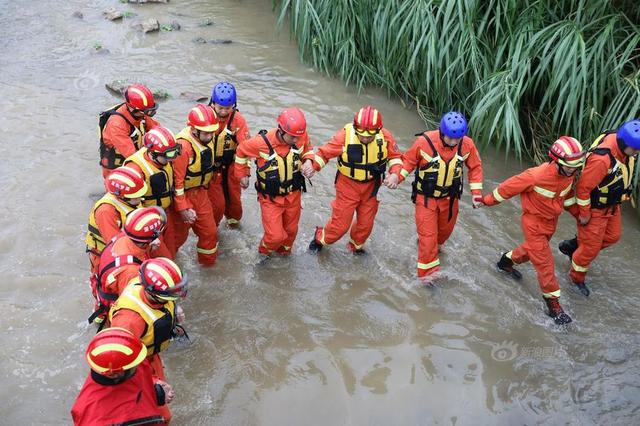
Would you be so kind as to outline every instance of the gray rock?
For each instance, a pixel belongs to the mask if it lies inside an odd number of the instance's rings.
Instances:
[[[158,20],[154,18],[150,18],[143,21],[137,23],[133,25],[133,29],[134,28],[144,33],[155,32],[160,30],[160,25]]]
[[[124,15],[124,12],[113,7],[110,8],[103,11],[103,16],[108,20],[113,21],[122,19]]]
[[[189,100],[193,102],[205,102],[209,100],[209,96],[203,96],[203,95],[199,93],[191,92],[185,91],[187,92],[181,92],[180,95],[181,98]]]
[[[215,39],[207,40],[201,37],[197,37],[199,38],[193,39],[194,44],[195,43],[202,44],[231,44],[233,41],[229,39]]]
[[[213,24],[213,20],[210,18],[205,18],[199,23],[199,27],[203,27],[210,26]]]
[[[165,24],[161,25],[160,29],[163,31],[177,31],[181,30],[181,24],[178,22],[174,20],[169,24]]]
[[[79,11],[74,11],[76,12],[73,12],[72,16],[79,19],[83,19],[83,13]]]
[[[193,39],[193,42],[199,44],[206,44],[207,42],[207,40],[201,37],[200,37]]]

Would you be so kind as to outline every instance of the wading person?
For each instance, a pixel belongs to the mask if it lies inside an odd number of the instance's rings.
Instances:
[[[471,191],[473,208],[482,206],[482,191],[483,174],[480,156],[472,139],[466,136],[468,128],[466,118],[460,112],[448,112],[442,116],[439,129],[420,133],[412,146],[404,155],[402,167],[398,174],[390,175],[391,184],[404,181],[415,169],[415,178],[413,183],[412,200],[415,204],[415,218],[418,237],[417,277],[426,282],[433,281],[433,274],[440,268],[439,246],[444,244],[453,232],[457,219],[459,207],[459,200],[463,191],[463,178],[465,165],[469,173],[469,186]]]
[[[243,189],[247,188],[249,184],[250,168],[249,159],[256,158],[256,188],[261,211],[264,234],[258,246],[259,253],[269,256],[274,251],[282,255],[289,255],[297,235],[301,209],[301,194],[306,190],[305,177],[311,177],[314,173],[302,171],[303,162],[310,165],[313,155],[306,128],[306,120],[302,111],[297,108],[288,108],[281,112],[277,119],[278,127],[269,131],[261,130],[258,135],[239,145],[236,154],[234,171]]]
[[[211,107],[203,104],[197,104],[189,113],[187,119],[187,127],[178,134],[176,138],[181,147],[181,153],[173,163],[175,187],[175,193],[171,212],[174,229],[174,238],[172,251],[175,253],[186,241],[189,233],[189,229],[193,229],[198,238],[196,249],[198,262],[204,266],[213,266],[216,262],[218,247],[218,231],[211,202],[208,195],[208,188],[211,184],[211,180],[216,168],[215,163],[216,159],[212,147],[212,143],[218,123],[215,113]]]
[[[325,245],[330,245],[337,241],[350,230],[350,239],[346,247],[354,254],[364,253],[363,247],[372,231],[379,204],[377,193],[385,178],[385,174],[389,166],[389,173],[397,172],[402,167],[402,156],[391,133],[383,127],[382,116],[376,108],[365,106],[355,113],[353,121],[347,124],[331,138],[329,142],[317,149],[313,162],[306,165],[306,172],[310,174],[323,168],[331,158],[338,158],[338,170],[335,181],[336,197],[332,204],[332,212],[331,217],[325,226],[316,228],[314,237],[309,246],[309,251],[318,252]],[[389,187],[397,188],[397,182]]]
[[[522,209],[521,224],[525,241],[513,250],[503,254],[497,265],[498,269],[520,279],[521,275],[512,265],[531,261],[536,271],[543,297],[548,309],[548,315],[552,317],[556,324],[566,324],[572,321],[569,315],[564,312],[559,302],[561,292],[554,270],[554,262],[550,247],[549,241],[555,232],[558,218],[564,209],[570,207],[575,203],[572,191],[577,170],[584,164],[585,153],[577,139],[562,135],[551,147],[549,152],[550,162],[529,169],[504,181],[490,194],[485,195],[483,201],[485,205],[492,206],[520,194]]]
[[[570,277],[573,283],[586,297],[591,293],[584,282],[589,267],[601,250],[614,244],[621,238],[621,219],[620,202],[629,199],[633,191],[633,184],[638,150],[640,150],[640,120],[636,119],[623,124],[616,132],[606,132],[597,139],[589,150],[586,162],[576,185],[576,201],[579,211],[578,215],[577,238],[560,243],[560,251],[570,257],[572,262]]]
[[[135,84],[128,87],[124,92],[125,102],[117,105],[101,113],[99,119],[100,151],[100,162],[104,179],[114,169],[123,165],[125,159],[143,147],[143,139],[145,132],[157,127],[158,123],[151,118],[155,115],[157,107],[151,91],[143,85]]]
[[[237,108],[237,95],[235,87],[229,82],[220,82],[213,86],[210,103],[216,113],[219,123],[219,127],[215,134],[213,145],[216,161],[216,172],[209,187],[209,195],[214,211],[215,220],[218,225],[224,215],[228,227],[233,228],[237,227],[242,216],[241,189],[239,180],[232,171],[232,167],[237,146],[247,140],[250,136],[246,120]]]
[[[167,421],[161,413],[162,407],[171,402],[174,396],[171,386],[162,380],[154,379],[150,365],[146,359],[147,349],[141,341],[127,330],[119,328],[110,328],[97,333],[87,347],[85,358],[91,370],[71,410],[74,426],[133,425],[166,425]]]

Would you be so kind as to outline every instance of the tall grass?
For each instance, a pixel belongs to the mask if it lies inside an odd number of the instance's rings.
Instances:
[[[618,127],[624,121],[640,116],[640,5],[636,0],[273,0],[281,23],[288,17],[292,35],[298,43],[301,58],[327,74],[337,76],[361,88],[367,85],[383,86],[388,93],[416,106],[429,125],[439,113],[452,109],[461,109],[469,117],[474,136],[484,145],[494,145],[518,156],[541,160],[550,144],[558,134],[569,134],[588,144],[601,130]]]

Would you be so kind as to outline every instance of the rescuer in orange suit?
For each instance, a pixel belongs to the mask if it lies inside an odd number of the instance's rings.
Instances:
[[[213,266],[216,262],[218,247],[218,230],[208,192],[212,177],[215,173],[214,156],[212,145],[214,133],[218,128],[218,123],[214,110],[209,106],[202,104],[197,104],[189,113],[187,119],[187,126],[176,137],[177,141],[181,147],[181,153],[172,164],[174,173],[175,194],[171,210],[172,222],[174,229],[174,245],[172,250],[175,254],[188,238],[189,229],[192,228],[198,237],[197,248],[197,257],[200,264],[206,266]]]
[[[379,204],[377,192],[385,177],[388,165],[390,174],[399,171],[402,165],[402,156],[391,133],[383,127],[382,116],[376,108],[365,106],[354,114],[353,122],[347,124],[333,136],[329,142],[317,149],[313,163],[309,164],[307,173],[321,170],[331,158],[338,157],[338,170],[335,181],[336,197],[332,204],[332,216],[324,227],[318,227],[309,246],[309,251],[318,252],[325,245],[332,244],[338,240],[350,229],[350,239],[347,245],[348,249],[355,254],[364,253],[363,246],[372,231]],[[355,213],[356,219],[352,221]]]
[[[89,216],[88,229],[85,240],[91,266],[90,283],[93,295],[96,300],[95,310],[99,308],[97,289],[97,277],[99,270],[100,256],[106,245],[111,239],[121,231],[128,214],[140,206],[142,196],[147,190],[145,182],[142,175],[134,170],[126,167],[121,167],[111,172],[105,181],[108,192],[98,201],[94,205]]]
[[[269,256],[274,250],[283,255],[289,255],[297,234],[301,210],[301,193],[306,190],[305,177],[310,178],[314,173],[301,171],[303,162],[310,165],[313,157],[313,153],[306,130],[306,120],[302,111],[297,108],[288,108],[281,112],[277,119],[278,127],[269,131],[261,130],[258,135],[239,145],[236,154],[234,171],[243,189],[247,188],[249,184],[250,168],[249,159],[256,158],[256,188],[261,209],[264,234],[259,244],[259,253]]]
[[[404,155],[402,168],[398,174],[391,175],[389,184],[393,185],[403,181],[415,170],[415,178],[413,183],[412,200],[415,204],[415,218],[418,237],[418,250],[417,277],[424,281],[433,281],[433,274],[440,269],[439,246],[444,244],[453,232],[457,219],[460,199],[463,189],[464,165],[469,170],[469,186],[471,191],[473,208],[482,206],[482,192],[483,174],[480,156],[472,139],[467,136],[468,126],[464,115],[458,112],[450,111],[442,116],[438,130],[427,131],[420,134],[412,146]]]
[[[108,312],[110,307],[122,292],[131,279],[138,275],[140,263],[152,257],[152,251],[157,249],[160,244],[159,237],[164,229],[167,221],[165,213],[159,206],[136,209],[127,216],[122,232],[112,239],[106,246],[100,259],[97,275],[97,287],[96,291],[98,306],[96,310],[89,319],[89,324],[97,318],[103,318]]]
[[[216,171],[209,186],[209,197],[213,206],[216,223],[219,224],[223,216],[226,217],[226,225],[231,228],[237,227],[242,216],[241,189],[239,180],[233,172],[232,167],[237,146],[250,138],[249,130],[245,117],[237,110],[237,96],[235,87],[230,82],[219,82],[213,87],[209,105],[214,108],[219,122],[219,128],[216,132],[213,143],[213,147],[215,155]]]
[[[589,150],[585,166],[576,185],[576,203],[578,207],[577,222],[577,238],[561,242],[559,247],[561,251],[572,259],[570,278],[584,296],[589,296],[590,291],[585,284],[585,277],[589,267],[601,250],[614,244],[621,238],[621,218],[620,203],[629,199],[632,195],[637,154],[640,149],[640,118],[625,123],[615,132],[606,132],[598,137]]]
[[[144,146],[134,154],[125,160],[125,165],[137,171],[143,175],[148,189],[144,195],[142,203],[144,207],[158,206],[167,211],[171,205],[175,193],[172,163],[180,154],[182,146],[176,142],[175,138],[171,131],[164,127],[158,126],[144,135]],[[169,216],[166,226],[160,240],[161,244],[154,252],[154,257],[166,257],[173,258],[176,253],[172,250],[175,240],[172,220]]]
[[[71,410],[71,415],[75,426],[132,425],[166,425],[168,420],[163,417],[161,407],[171,402],[174,397],[174,392],[170,385],[164,381],[154,378],[150,364],[146,359],[147,349],[142,342],[129,331],[121,328],[110,328],[100,332],[94,336],[87,348],[85,358],[91,370]]]
[[[577,139],[562,135],[551,147],[549,152],[550,162],[526,170],[522,173],[508,179],[502,183],[490,194],[484,196],[483,201],[486,206],[493,206],[520,193],[522,208],[521,224],[525,241],[514,250],[504,253],[497,264],[498,269],[507,273],[519,280],[522,276],[513,266],[530,260],[535,268],[542,293],[548,309],[548,315],[552,317],[557,324],[567,324],[573,320],[564,312],[559,302],[561,291],[555,275],[553,258],[549,244],[549,241],[555,232],[558,219],[564,208],[569,209],[575,204],[573,189],[576,172],[584,163],[585,153]]]
[[[179,325],[184,319],[184,314],[177,304],[178,299],[186,297],[187,291],[187,279],[183,276],[179,267],[171,260],[167,258],[156,258],[147,260],[140,265],[139,276],[131,280],[116,302],[111,307],[109,314],[109,320],[112,326],[124,328],[140,339],[147,349],[147,355],[153,371],[153,375],[158,379],[166,382],[164,367],[159,353],[169,347],[171,338],[177,335],[184,334],[184,329]],[[163,416],[168,422],[171,418],[169,407],[163,406],[161,410]]]
[[[102,167],[102,172],[105,179],[112,170],[123,165],[125,159],[132,155],[142,147],[144,134],[159,125],[152,117],[156,114],[157,107],[152,93],[145,85],[135,84],[128,87],[124,92],[125,102],[117,105],[101,113],[99,119],[100,151],[100,163]]]

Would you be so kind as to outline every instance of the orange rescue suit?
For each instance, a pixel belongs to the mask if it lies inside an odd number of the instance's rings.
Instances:
[[[259,251],[264,254],[269,254],[273,251],[277,251],[282,254],[289,254],[298,232],[298,227],[301,211],[301,190],[291,190],[287,193],[273,196],[258,192],[258,199],[261,209],[264,234],[259,245]],[[290,157],[292,148],[299,151],[300,163],[313,158],[313,153],[307,133],[299,137],[294,147],[288,145],[277,136],[277,129],[272,129],[265,134],[275,153],[271,153],[269,147],[260,134],[246,141],[239,145],[236,152],[234,173],[239,178],[250,176],[250,168],[249,159],[255,158],[258,171],[267,167],[271,157],[279,159],[279,163],[286,163],[286,159]],[[289,174],[294,173],[290,169]]]
[[[553,256],[549,245],[549,241],[555,232],[558,219],[563,210],[574,204],[573,187],[575,176],[565,176],[559,173],[557,163],[550,162],[526,170],[522,173],[506,180],[502,183],[490,194],[484,195],[483,202],[489,207],[520,194],[522,209],[521,224],[525,241],[515,249],[506,254],[516,264],[531,261],[537,273],[538,281],[544,297],[549,298],[559,298],[561,293],[559,284],[555,275]]]
[[[318,148],[314,160],[313,166],[316,171],[320,170],[333,158],[340,157],[338,170],[335,181],[336,197],[332,203],[332,212],[331,217],[325,226],[316,230],[315,239],[323,245],[332,244],[337,241],[350,229],[350,240],[347,245],[351,251],[361,250],[372,231],[379,204],[377,197],[377,190],[381,183],[382,176],[375,176],[368,172],[362,172],[358,175],[362,178],[356,178],[358,170],[350,169],[343,161],[348,160],[349,155],[348,150],[351,145],[361,145],[363,149],[361,164],[366,162],[367,158],[378,161],[378,155],[384,153],[380,158],[380,162],[383,167],[389,166],[389,173],[397,172],[401,168],[402,162],[402,156],[392,135],[386,128],[382,128],[370,143],[364,144],[358,140],[352,125],[348,124],[334,135],[326,144]],[[377,138],[385,145],[378,146]],[[356,219],[352,226],[354,213],[356,214]],[[346,142],[349,135],[349,143]]]
[[[219,117],[219,129],[216,133],[213,143],[219,170],[214,176],[208,190],[209,199],[213,208],[215,220],[218,225],[224,215],[228,224],[235,227],[239,222],[242,216],[241,189],[239,181],[233,172],[234,155],[238,145],[249,139],[250,135],[248,126],[244,117],[239,111],[235,109],[223,120]]]
[[[418,183],[414,181],[415,218],[418,237],[418,252],[417,273],[418,277],[425,277],[437,271],[440,264],[438,246],[445,243],[453,231],[457,220],[459,205],[458,199],[462,191],[463,164],[468,169],[470,190],[474,196],[481,197],[483,177],[482,164],[476,147],[472,139],[465,136],[460,143],[453,147],[446,146],[442,141],[438,130],[426,132],[418,137],[412,146],[404,155],[403,166],[399,173],[400,183],[416,170]],[[424,182],[429,182],[433,176],[434,183],[429,189]],[[426,177],[422,181],[419,177]],[[453,196],[446,195],[453,192]]]

